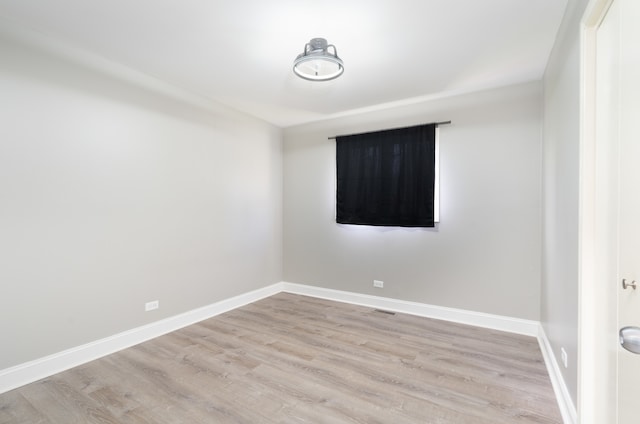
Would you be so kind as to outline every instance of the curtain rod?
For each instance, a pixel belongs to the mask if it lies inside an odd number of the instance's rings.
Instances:
[[[378,131],[395,130],[409,128],[416,126],[425,125],[437,125],[435,126],[443,125],[447,125],[452,123],[451,119],[448,121],[435,122],[424,124],[415,125],[404,127],[394,128],[390,129],[380,130]],[[331,137],[328,137],[329,140],[335,139],[338,137],[345,137],[354,135],[358,135],[365,134],[373,132],[379,132],[377,131],[369,131],[371,132],[355,133],[356,134],[339,135]]]

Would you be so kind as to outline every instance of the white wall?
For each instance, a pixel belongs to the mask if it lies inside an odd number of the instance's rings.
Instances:
[[[282,228],[281,199],[282,175],[281,130],[223,107],[204,108],[96,71],[6,31],[0,31],[0,238],[0,344],[0,369],[28,361],[281,281],[282,259]],[[144,313],[143,304],[154,299],[161,301],[158,311]]]
[[[539,320],[541,240],[541,83],[531,83],[454,97],[289,128],[284,131],[284,281],[312,285],[526,319]],[[415,229],[336,225],[335,220],[335,142],[326,139],[330,136],[437,121],[452,120],[454,124],[441,127],[441,222],[436,229]],[[373,279],[384,280],[385,289],[372,288]]]
[[[568,368],[560,367],[566,384],[575,405],[577,400],[578,285],[579,164],[580,116],[580,20],[586,6],[587,0],[572,0],[569,5],[545,73],[544,82],[543,227],[543,261],[541,301],[541,320],[557,360],[561,364],[561,347],[568,352]]]

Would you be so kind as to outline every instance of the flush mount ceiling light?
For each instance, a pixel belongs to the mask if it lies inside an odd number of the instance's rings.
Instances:
[[[304,79],[312,81],[328,81],[336,78],[344,72],[344,68],[342,60],[338,57],[336,49],[334,45],[329,45],[326,39],[322,38],[313,38],[305,45],[303,53],[298,55],[293,64],[293,69],[296,75]],[[332,47],[333,53],[328,50]]]

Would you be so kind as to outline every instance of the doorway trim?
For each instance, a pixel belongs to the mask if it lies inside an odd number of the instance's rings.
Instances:
[[[608,394],[609,388],[616,385],[615,367],[611,367],[610,353],[607,348],[612,325],[615,325],[615,310],[612,321],[611,313],[602,299],[607,299],[605,292],[611,288],[605,285],[599,277],[602,273],[606,262],[598,252],[599,238],[597,214],[599,200],[596,173],[596,54],[597,30],[614,0],[590,0],[586,8],[581,22],[580,31],[581,58],[580,65],[580,137],[579,206],[579,272],[578,397],[577,410],[580,424],[597,424],[602,417],[607,417],[614,412]]]

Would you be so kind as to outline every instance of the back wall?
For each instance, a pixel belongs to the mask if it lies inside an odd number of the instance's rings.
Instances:
[[[284,180],[283,197],[284,231],[283,272],[285,281],[525,319],[540,320],[541,240],[541,84],[537,82],[445,98],[288,128],[284,132]],[[335,141],[326,139],[330,136],[450,120],[453,124],[440,127],[440,183],[441,193],[440,222],[435,229],[417,229],[339,225],[335,223]],[[384,289],[372,288],[373,279],[384,281]]]

